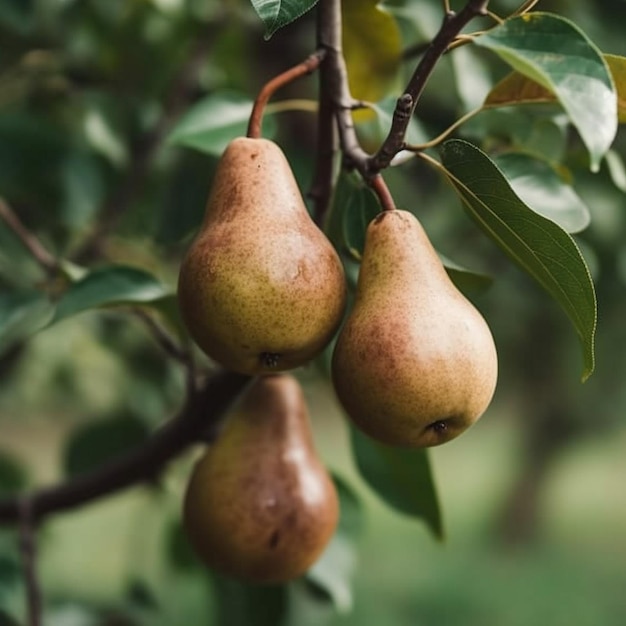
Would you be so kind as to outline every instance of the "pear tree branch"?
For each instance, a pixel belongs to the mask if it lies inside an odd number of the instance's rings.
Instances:
[[[178,415],[153,434],[146,442],[116,459],[91,472],[55,486],[39,489],[25,495],[0,499],[0,525],[14,525],[23,519],[23,504],[26,497],[29,507],[29,524],[36,524],[51,514],[70,510],[134,485],[154,481],[168,463],[193,443],[203,440],[211,440],[215,437],[221,420],[237,398],[251,381],[251,377],[220,370],[209,378],[201,388],[191,395]]]

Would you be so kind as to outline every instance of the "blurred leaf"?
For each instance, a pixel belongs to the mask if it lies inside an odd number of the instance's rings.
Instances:
[[[64,455],[64,463],[65,471],[68,476],[75,476],[89,471],[96,468],[145,441],[149,434],[149,430],[143,422],[131,415],[125,414],[105,421],[99,421],[79,428],[73,432],[66,444]]]
[[[493,277],[470,270],[461,266],[443,255],[437,253],[441,260],[448,275],[453,282],[461,291],[466,292],[470,291],[477,292],[482,292],[489,288],[493,283]]]
[[[0,355],[12,346],[27,338],[43,328],[49,323],[54,314],[54,306],[44,294],[34,290],[25,290],[0,293]]]
[[[441,513],[427,451],[423,449],[411,449],[392,447],[380,443],[363,434],[354,426],[350,425],[352,448],[356,463],[360,473],[384,502],[401,512],[422,519],[436,538],[442,539],[444,534]]]
[[[442,146],[441,153],[445,173],[462,200],[468,212],[482,229],[508,256],[539,283],[561,306],[572,322],[580,339],[584,360],[583,381],[594,371],[594,341],[597,315],[595,290],[587,265],[574,240],[558,225],[528,208],[516,195],[504,176],[487,155],[471,144],[460,140],[449,140]]]
[[[127,599],[132,606],[142,609],[158,609],[159,603],[154,593],[146,582],[138,579],[133,579],[129,585],[127,593]]]
[[[20,626],[20,623],[7,613],[0,609],[0,626]]]
[[[27,474],[23,465],[15,458],[4,451],[0,451],[0,494],[17,492],[25,486],[27,482]]]
[[[35,0],[0,0],[0,23],[8,26],[21,33],[25,33],[29,30],[33,23],[34,10],[35,6]]]
[[[617,152],[611,149],[606,155],[605,160],[613,184],[622,192],[626,192],[626,167],[621,155]]]
[[[211,155],[220,156],[230,141],[236,137],[246,135],[248,122],[252,108],[252,100],[237,94],[225,92],[220,92],[211,95],[197,103],[180,119],[168,137],[169,143],[190,147]]]
[[[259,16],[265,25],[265,38],[268,39],[279,29],[294,21],[313,7],[317,2],[317,0],[251,0],[253,6]]]
[[[360,260],[364,247],[367,228],[369,224],[381,211],[381,206],[374,192],[364,184],[357,185],[347,182],[348,188],[343,209],[343,242],[347,250],[355,260]],[[345,182],[355,180],[344,178]]]
[[[146,303],[161,299],[170,294],[166,287],[152,275],[140,269],[127,266],[107,266],[93,271],[67,289],[57,303],[57,309],[53,321],[56,322],[89,309],[113,305]]]
[[[385,10],[379,0],[343,0],[341,4],[343,17],[343,48],[347,65],[348,77],[351,93],[356,99],[375,102],[386,96],[395,82],[401,60],[402,46],[401,34],[396,21],[392,15]]]
[[[485,99],[484,106],[490,107],[505,106],[527,103],[548,103],[557,101],[554,93],[533,80],[518,72],[512,72],[506,76],[494,86]],[[612,75],[618,98],[618,121],[622,123],[626,122],[626,57],[604,54],[604,58]]]
[[[564,181],[553,167],[548,163],[525,154],[508,152],[495,156],[493,160],[503,173],[513,190],[522,201],[534,211],[555,222],[569,233],[579,232],[587,227],[590,221],[590,214],[587,207],[571,186]]]
[[[195,554],[187,538],[179,515],[177,515],[170,525],[165,536],[166,546],[166,551],[169,561],[173,567],[179,570],[192,570],[200,567],[200,562],[198,558]]]
[[[363,508],[361,502],[356,494],[343,479],[335,475],[334,479],[340,501],[340,520],[336,533],[322,555],[306,574],[306,578],[315,585],[329,597],[338,612],[348,612],[352,607],[352,580],[356,570],[357,559],[356,540],[363,529]]]
[[[257,586],[248,584],[213,573],[212,579],[214,584],[218,600],[217,615],[217,623],[221,626],[272,626],[282,626],[286,618],[288,609],[288,598],[287,587],[283,585],[263,586]]]
[[[21,581],[22,577],[22,568],[17,556],[12,556],[5,554],[0,554],[0,589],[12,586]],[[0,626],[3,624],[0,618]],[[0,611],[0,616],[3,614]]]
[[[554,93],[580,134],[590,153],[591,169],[597,171],[602,157],[610,147],[617,130],[617,98],[612,78],[607,64],[595,46],[578,27],[566,19],[546,13],[534,12],[512,18],[475,39],[475,44],[492,50],[515,69]]]

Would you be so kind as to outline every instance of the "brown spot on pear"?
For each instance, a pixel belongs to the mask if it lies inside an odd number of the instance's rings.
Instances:
[[[345,307],[345,281],[342,263],[332,245],[310,217],[286,158],[278,146],[267,139],[239,137],[229,144],[218,164],[201,227],[184,258],[179,273],[178,296],[181,315],[193,339],[206,354],[228,369],[253,375],[290,369],[308,362],[327,345],[339,326]]]
[[[240,404],[228,418],[218,439],[197,463],[189,481],[184,503],[184,528],[197,555],[209,566],[225,574],[253,583],[282,583],[300,576],[318,559],[334,532],[338,521],[339,505],[335,486],[315,452],[307,410],[299,382],[287,373],[259,377],[249,389]]]
[[[435,446],[457,437],[484,413],[494,394],[497,377],[497,356],[492,334],[482,315],[453,284],[421,225],[414,215],[406,211],[392,210],[381,213],[368,227],[354,305],[338,337],[332,358],[332,378],[338,398],[354,424],[371,437],[389,445],[420,447]]]

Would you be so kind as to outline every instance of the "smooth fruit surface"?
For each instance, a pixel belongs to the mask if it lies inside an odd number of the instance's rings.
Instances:
[[[497,355],[490,329],[481,314],[452,283],[419,221],[408,211],[390,210],[378,215],[368,227],[354,305],[338,337],[332,360],[332,378],[338,398],[355,425],[375,439],[391,445],[421,447],[438,445],[456,437],[480,417],[491,401],[497,381]]]
[[[191,543],[199,557],[208,565],[223,573],[254,583],[279,583],[301,576],[319,557],[335,530],[339,512],[338,497],[333,483],[314,450],[306,407],[299,383],[290,375],[278,374],[259,378],[248,391],[241,404],[228,419],[217,441],[196,464],[189,482],[184,504],[184,526]]]
[[[247,374],[259,374],[290,369],[308,362],[327,345],[339,326],[345,307],[345,284],[343,266],[334,248],[310,217],[285,156],[276,144],[267,140],[241,137],[231,141],[219,162],[201,228],[184,259],[179,272],[178,295],[181,314],[194,340],[208,355],[228,369]]]

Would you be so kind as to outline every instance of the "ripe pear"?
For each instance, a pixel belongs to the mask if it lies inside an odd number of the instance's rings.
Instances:
[[[302,575],[318,558],[333,534],[338,521],[339,505],[335,486],[315,452],[305,402],[299,382],[287,373],[257,378],[239,406],[227,420],[220,436],[197,463],[193,470],[184,501],[184,528],[197,555],[209,566],[225,574],[253,583],[282,583]]]
[[[391,446],[424,447],[439,445],[459,435],[481,416],[491,401],[497,381],[497,355],[492,335],[484,318],[453,284],[420,223],[412,213],[401,210],[387,210],[378,215],[368,226],[353,308],[338,336],[332,359],[332,379],[338,398],[354,424],[371,437]]]
[[[345,309],[346,293],[343,266],[334,248],[309,215],[286,157],[276,144],[266,139],[239,137],[229,144],[219,162],[200,230],[184,258],[179,272],[178,295],[181,314],[192,337],[207,355],[228,369],[251,375],[287,370],[308,362],[327,345],[339,326]]]

